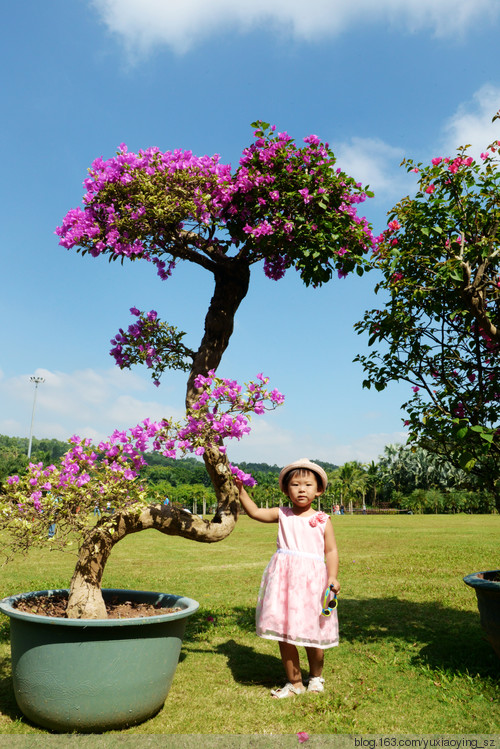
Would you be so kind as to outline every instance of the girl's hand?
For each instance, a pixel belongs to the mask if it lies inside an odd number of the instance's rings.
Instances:
[[[336,595],[339,593],[341,588],[340,583],[336,578],[331,578],[328,580],[328,584],[333,590]]]
[[[261,522],[278,522],[279,511],[277,507],[271,508],[259,508],[249,495],[241,480],[235,477],[234,480],[239,493],[239,501],[248,516]]]

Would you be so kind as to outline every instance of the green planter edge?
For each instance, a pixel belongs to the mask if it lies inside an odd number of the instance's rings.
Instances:
[[[474,589],[477,599],[478,608],[480,616],[480,622],[486,638],[500,659],[500,570],[487,570],[489,571],[478,572],[467,575],[463,579],[466,584]]]
[[[198,601],[182,596],[157,592],[116,589],[102,589],[104,600],[130,601],[149,604],[164,608],[180,607],[181,611],[148,617],[88,620],[51,617],[23,612],[15,608],[15,601],[49,595],[69,593],[65,588],[18,594],[0,600],[0,611],[10,618],[12,671],[14,693],[19,708],[28,719],[40,726],[61,732],[96,732],[121,729],[144,721],[162,708],[175,674],[187,620],[199,607]]]

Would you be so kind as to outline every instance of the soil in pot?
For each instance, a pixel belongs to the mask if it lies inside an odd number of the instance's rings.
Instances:
[[[106,608],[108,619],[129,619],[139,617],[145,617],[156,616],[159,614],[173,613],[177,611],[181,611],[181,607],[169,608],[164,608],[145,603],[130,601],[121,601],[116,597],[106,601]],[[19,600],[15,608],[23,612],[45,616],[66,618],[66,610],[68,598],[67,593],[61,593],[48,596],[42,596],[35,598],[27,598]]]

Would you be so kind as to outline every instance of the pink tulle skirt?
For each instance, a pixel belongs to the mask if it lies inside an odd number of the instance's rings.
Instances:
[[[289,551],[279,551],[273,555],[263,574],[258,600],[256,615],[256,627],[257,635],[264,638],[282,641],[301,646],[325,649],[339,645],[337,610],[327,617],[321,615],[324,594],[327,582],[326,566],[322,558],[315,555]]]

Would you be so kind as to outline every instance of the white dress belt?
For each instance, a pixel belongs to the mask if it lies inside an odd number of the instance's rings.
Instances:
[[[294,550],[278,548],[276,553],[281,554],[295,555],[317,560],[324,562],[324,557],[316,554]]]

